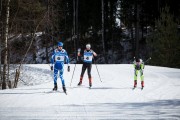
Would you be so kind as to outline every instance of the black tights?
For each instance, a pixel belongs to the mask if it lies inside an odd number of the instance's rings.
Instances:
[[[87,69],[88,77],[91,78],[91,72],[92,64],[90,63],[83,63],[81,74],[81,76],[82,78],[84,74],[87,67]]]

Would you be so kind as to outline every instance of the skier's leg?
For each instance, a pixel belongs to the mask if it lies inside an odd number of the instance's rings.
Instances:
[[[135,69],[134,72],[134,87],[138,86],[137,85],[137,78],[138,70]]]
[[[81,74],[81,75],[79,76],[83,78],[85,71],[87,67],[85,64],[83,64]]]
[[[140,70],[141,80],[141,86],[144,87],[144,79],[143,70]]]
[[[53,90],[57,90],[57,79],[58,71],[55,67],[54,70],[54,86]]]
[[[61,69],[60,72],[60,77],[62,84],[62,86],[65,86],[65,84],[63,76],[64,69]]]
[[[89,85],[91,88],[92,84],[92,79],[91,72],[92,64],[88,65],[87,71],[89,80]]]
[[[63,75],[64,69],[61,69],[60,72],[60,77],[62,84],[62,88],[65,93],[66,93],[65,81],[64,80]]]
[[[80,80],[78,84],[79,85],[83,84],[82,83],[83,78],[86,68],[85,64],[83,64],[81,73],[80,78]]]

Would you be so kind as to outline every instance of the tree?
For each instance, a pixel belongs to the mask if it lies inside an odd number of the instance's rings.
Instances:
[[[7,74],[7,70],[8,58],[7,60],[8,56],[8,50],[7,52],[8,46],[8,37],[9,23],[9,6],[10,0],[7,1],[6,14],[5,29],[4,37],[5,35],[4,40],[5,46],[4,59],[3,74],[3,78],[2,89],[6,89],[6,84]]]
[[[154,49],[153,56],[152,61],[153,59],[153,64],[170,67],[180,67],[179,57],[180,55],[180,47],[179,43],[180,37],[178,34],[178,28],[177,30],[178,25],[176,21],[175,22],[174,17],[169,11],[169,7],[166,6],[166,7],[161,10],[160,12],[160,16],[158,20],[156,20],[155,25],[156,25],[156,29],[154,32],[153,36],[151,37],[152,43]]]

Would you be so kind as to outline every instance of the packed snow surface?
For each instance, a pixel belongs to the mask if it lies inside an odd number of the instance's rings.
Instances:
[[[21,77],[24,82],[28,82],[28,84],[22,86],[22,85],[15,89],[0,90],[0,120],[71,120],[95,120],[130,119],[128,120],[137,119],[168,119],[166,120],[175,119],[180,119],[180,69],[152,66],[145,66],[144,72],[145,86],[143,90],[141,90],[140,77],[138,77],[138,89],[132,90],[133,85],[134,71],[133,66],[129,64],[125,64],[97,65],[93,64],[92,69],[93,85],[91,89],[88,88],[89,86],[87,73],[85,73],[82,86],[78,87],[77,84],[78,84],[82,66],[81,64],[71,64],[71,71],[67,73],[67,66],[65,66],[64,75],[68,95],[63,93],[60,78],[58,78],[58,92],[52,92],[53,84],[53,71],[50,71],[50,66],[47,64],[31,64],[29,65],[23,65],[23,73]],[[73,71],[75,72],[72,80]],[[99,70],[100,78],[98,72]],[[101,77],[102,83],[100,80]]]

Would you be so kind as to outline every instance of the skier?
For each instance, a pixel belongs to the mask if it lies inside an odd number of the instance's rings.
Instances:
[[[53,91],[57,91],[58,87],[57,85],[57,81],[58,71],[59,73],[59,74],[62,84],[63,91],[66,93],[66,91],[65,82],[63,77],[64,67],[64,61],[65,63],[65,60],[68,65],[68,67],[67,71],[69,72],[70,71],[69,60],[67,53],[65,49],[63,49],[63,44],[62,42],[58,42],[58,46],[54,51],[51,58],[51,70],[53,70],[53,65],[54,67],[54,86]]]
[[[141,82],[141,86],[143,90],[144,84],[144,74],[143,76],[144,63],[142,59],[136,58],[134,62],[133,61],[134,65],[133,63],[135,69],[134,70],[134,88],[138,87],[137,86],[137,78],[138,72],[140,72]]]
[[[92,62],[94,55],[96,58],[97,54],[91,49],[91,45],[89,43],[88,45],[87,43],[86,48],[83,53],[83,64],[81,73],[80,78],[80,80],[78,84],[79,87],[82,83],[83,78],[86,68],[87,70],[89,81],[89,87],[93,86],[92,85],[92,78],[91,74]],[[78,57],[82,56],[81,55],[81,49],[78,49]]]

